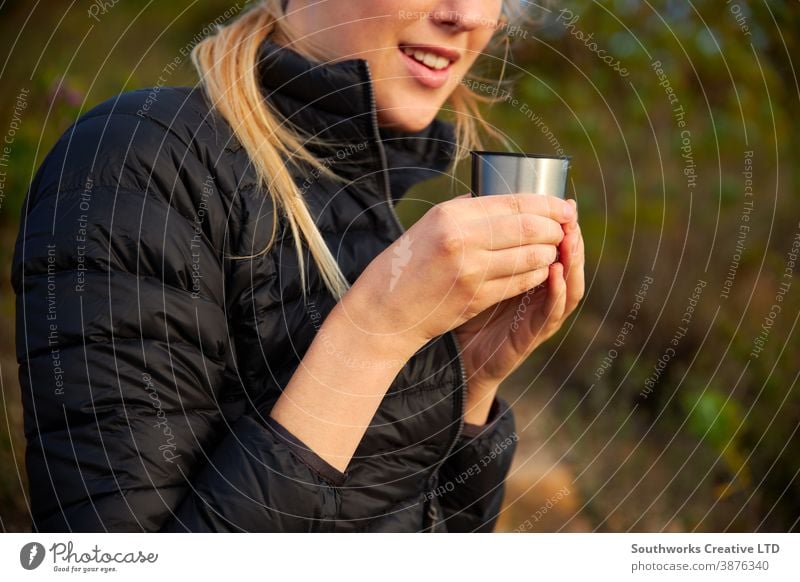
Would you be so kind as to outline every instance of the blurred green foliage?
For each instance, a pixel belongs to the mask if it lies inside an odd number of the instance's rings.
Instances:
[[[541,28],[522,27],[512,42],[512,64],[506,68],[508,98],[483,110],[516,150],[553,154],[557,145],[572,157],[570,190],[578,202],[587,255],[587,298],[555,338],[539,349],[503,389],[508,398],[539,398],[556,422],[551,445],[567,461],[586,502],[577,509],[591,529],[797,530],[800,511],[797,363],[800,359],[795,329],[800,308],[800,281],[783,276],[792,242],[800,230],[797,163],[800,95],[797,66],[800,2],[668,0],[655,1],[556,2]],[[0,359],[4,415],[0,419],[0,525],[6,530],[27,529],[23,461],[24,447],[13,341],[13,297],[8,282],[8,270],[26,185],[51,145],[79,114],[120,91],[159,84],[194,84],[196,75],[185,57],[174,72],[168,67],[208,23],[239,5],[217,0],[198,2],[119,2],[93,20],[89,3],[7,1],[0,5],[0,40],[5,58],[0,68],[0,133],[5,134],[17,110],[20,123],[11,146],[0,211],[0,261],[6,266],[0,279]],[[408,225],[434,203],[468,191],[468,164],[459,165],[452,180],[444,176],[415,188],[398,207]],[[791,283],[757,357],[752,353],[782,283]],[[627,319],[646,275],[654,279],[633,321]],[[753,197],[745,198],[745,152],[752,152]],[[497,57],[486,57],[479,67],[490,78],[501,69]],[[682,323],[699,280],[705,283],[688,324]],[[601,59],[602,49],[629,72],[624,77]],[[688,133],[694,186],[687,170],[685,129]],[[742,225],[749,227],[740,253],[736,252]],[[620,345],[620,330],[628,320],[633,324]],[[746,200],[754,202],[748,220],[743,219]],[[30,91],[21,110],[16,96]],[[665,79],[658,77],[653,62],[659,61]],[[654,473],[663,487],[650,490]],[[670,346],[675,353],[658,369]],[[682,128],[675,107],[683,107]],[[670,103],[667,84],[678,101]]]

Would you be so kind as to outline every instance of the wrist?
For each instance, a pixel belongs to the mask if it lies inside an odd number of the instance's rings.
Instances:
[[[467,399],[464,417],[464,422],[468,424],[483,426],[487,421],[500,384],[490,385],[483,385],[479,386],[470,384],[467,391]]]
[[[375,320],[365,319],[362,315],[362,308],[345,305],[340,302],[330,312],[320,328],[314,341],[319,342],[328,354],[337,356],[345,363],[349,362],[353,367],[368,368],[394,368],[399,371],[421,346],[402,335],[389,332]]]
[[[392,355],[405,361],[411,358],[428,340],[420,335],[415,328],[404,325],[402,314],[396,313],[385,301],[385,297],[380,297],[359,285],[357,281],[335,306],[326,320],[332,320],[332,325],[349,328],[352,335],[368,344],[369,350],[375,352],[378,357],[386,357]]]

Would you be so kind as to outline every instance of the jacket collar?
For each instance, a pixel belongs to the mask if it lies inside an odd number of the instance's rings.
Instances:
[[[363,59],[352,59],[320,64],[314,64],[295,51],[267,39],[261,45],[258,61],[258,72],[264,94],[289,123],[308,135],[323,139],[328,145],[306,144],[316,156],[330,160],[332,168],[341,176],[354,180],[387,169],[392,197],[397,201],[414,184],[440,174],[451,164],[454,155],[455,133],[452,124],[436,119],[420,132],[408,132],[379,126],[373,97],[371,78],[367,61]],[[385,166],[381,156],[381,147],[385,153]]]

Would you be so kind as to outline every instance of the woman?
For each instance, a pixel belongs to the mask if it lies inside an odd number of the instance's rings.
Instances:
[[[549,196],[511,195],[472,199],[466,194],[432,208],[405,235],[392,207],[411,185],[446,169],[458,152],[476,145],[475,101],[459,82],[492,38],[504,8],[502,0],[264,1],[257,5],[195,47],[192,57],[203,78],[201,87],[134,91],[111,99],[82,116],[49,153],[31,185],[15,255],[13,281],[18,297],[19,354],[34,528],[45,531],[489,531],[494,527],[517,438],[511,409],[496,394],[500,382],[560,326],[583,295],[583,246],[574,205]],[[458,115],[455,126],[434,118],[447,101]],[[522,311],[520,295],[543,284]]]

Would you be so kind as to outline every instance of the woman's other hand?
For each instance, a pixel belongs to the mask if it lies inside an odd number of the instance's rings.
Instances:
[[[559,262],[553,262],[549,267],[549,276],[542,288],[533,289],[490,308],[458,327],[455,332],[460,341],[468,379],[467,422],[480,425],[486,421],[493,398],[501,381],[507,377],[540,345],[555,334],[582,299],[585,290],[584,269],[585,262],[584,243],[576,213],[574,218],[563,225],[564,236],[559,246]]]

